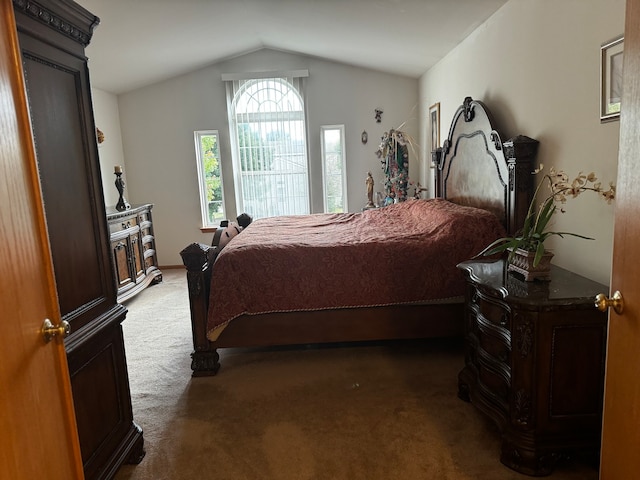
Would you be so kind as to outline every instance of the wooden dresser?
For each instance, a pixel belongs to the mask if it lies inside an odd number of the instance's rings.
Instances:
[[[62,319],[70,324],[71,332],[65,341],[79,439],[86,480],[112,478],[122,462],[139,462],[144,455],[143,433],[133,420],[124,343],[121,324],[127,313],[126,308],[117,303],[100,169],[85,47],[89,44],[99,19],[71,0],[13,0],[21,58],[24,75],[47,226],[54,268],[57,294]],[[51,451],[42,454],[56,455],[56,445],[51,445]],[[41,407],[46,410],[46,397]],[[44,457],[33,461],[47,461]]]
[[[545,282],[526,282],[507,272],[505,260],[464,262],[459,265],[467,277],[465,336],[466,340],[465,366],[459,375],[459,397],[472,403],[496,422],[502,434],[501,461],[510,468],[529,475],[548,475],[558,461],[567,455],[597,453],[600,445],[607,325],[607,315],[594,308],[594,297],[599,293],[608,293],[608,287],[552,265],[551,281]]]
[[[144,204],[122,211],[118,211],[113,207],[107,209],[107,218],[110,235],[110,247],[114,269],[113,273],[117,287],[117,302],[123,302],[141,291],[148,286],[162,281],[162,273],[158,268],[152,217],[153,204]]]

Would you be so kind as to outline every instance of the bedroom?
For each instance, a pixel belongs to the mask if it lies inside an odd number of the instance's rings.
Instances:
[[[614,15],[610,4],[588,9],[575,2],[559,7],[554,5],[553,14],[548,14],[531,3],[511,1],[440,64],[417,80],[408,80],[418,87],[400,113],[389,110],[384,101],[385,117],[391,126],[404,121],[415,104],[420,104],[417,125],[411,126],[421,144],[426,146],[426,107],[436,101],[442,105],[442,124],[445,128],[452,113],[465,95],[472,95],[490,104],[507,136],[521,132],[541,140],[541,160],[567,170],[595,170],[604,178],[615,178],[618,123],[599,124],[596,105],[599,92],[598,79],[598,47],[604,41],[620,33],[624,15],[622,1]],[[124,132],[120,156],[104,168],[106,179],[112,175],[114,163],[124,165],[127,182],[127,195],[131,202],[155,202],[159,254],[161,265],[179,265],[177,253],[186,243],[198,239],[208,243],[210,235],[199,236],[199,215],[196,200],[183,193],[195,190],[194,171],[175,169],[176,159],[193,169],[193,156],[191,141],[188,149],[180,147],[168,159],[154,141],[156,137],[167,138],[164,125],[154,122],[156,109],[140,117],[137,103],[163,107],[161,87],[158,93],[149,88],[123,95],[118,99],[105,91],[95,90],[97,124],[111,125],[106,130],[107,138],[117,138],[119,128]],[[596,255],[602,251],[611,252],[612,209],[580,202],[580,213],[571,216],[576,224],[561,225],[563,229],[579,230],[598,239],[584,247],[577,242],[559,242],[556,248],[563,265],[604,282],[608,281],[609,255]],[[477,63],[496,65],[482,74],[466,75],[475,60],[469,50],[480,50],[486,57]],[[352,202],[364,193],[360,164],[356,164],[349,196]],[[520,52],[531,51],[527,37],[543,43],[544,48],[523,60]],[[376,99],[365,98],[362,116],[371,122],[371,106]],[[550,81],[549,68],[561,73],[563,80],[556,89]],[[422,151],[418,173],[426,182],[429,171]],[[503,34],[511,30],[518,32],[518,37],[507,42]],[[588,220],[594,213],[602,221],[596,227]],[[113,199],[114,188],[107,182],[105,193]],[[371,163],[363,160],[362,167],[378,166],[372,154]],[[354,121],[347,130],[360,132],[359,125]],[[170,139],[166,143],[185,146],[186,142]],[[566,99],[565,92],[580,93],[576,98]],[[261,52],[253,56],[265,55],[270,62],[272,52]],[[176,117],[186,117],[171,105]],[[113,114],[115,105],[121,109],[119,117]],[[180,87],[184,93],[191,87],[189,83]],[[523,26],[522,18],[536,21]],[[195,82],[206,83],[207,79],[198,76]],[[128,102],[137,112],[126,111]],[[579,26],[566,19],[580,19]],[[357,203],[349,209],[358,210],[361,206]],[[478,79],[484,79],[484,85],[478,87]],[[583,262],[585,256],[596,261]],[[168,195],[173,186],[177,193]],[[553,105],[563,105],[560,112]],[[183,215],[193,210],[193,216]]]
[[[505,138],[522,133],[540,141],[539,162],[572,172],[595,170],[606,182],[617,174],[618,122],[601,123],[598,113],[600,45],[623,31],[624,2],[589,5],[566,1],[549,9],[537,2],[509,1],[438,64],[416,80],[274,50],[257,51],[117,96],[117,103],[107,92],[94,93],[97,123],[101,125],[101,105],[106,105],[105,111],[119,111],[124,156],[106,161],[101,151],[104,177],[112,176],[113,165],[125,165],[129,201],[154,203],[155,231],[161,265],[180,265],[178,254],[190,241],[209,243],[211,233],[201,234],[196,192],[197,186],[191,131],[203,129],[225,130],[227,124],[222,74],[247,71],[309,69],[309,130],[318,132],[321,125],[345,123],[347,135],[349,211],[357,211],[365,204],[364,171],[373,170],[377,186],[381,179],[377,158],[373,154],[380,133],[407,120],[407,128],[421,146],[420,161],[411,163],[421,183],[432,186],[426,152],[427,108],[438,101],[441,106],[441,139],[445,136],[451,117],[467,94],[489,105]],[[603,283],[608,283],[611,264],[613,209],[601,202],[587,198],[567,206],[571,214],[557,217],[558,230],[576,231],[597,239],[593,241],[566,239],[554,243],[557,264]],[[374,107],[384,107],[383,122],[377,125],[373,116]],[[357,91],[347,90],[343,98],[336,86],[359,85]],[[359,135],[363,129],[368,131],[370,142],[362,146]],[[198,102],[213,85],[218,93]],[[108,183],[104,193],[112,198],[116,191]],[[167,144],[152,141],[158,131]],[[176,185],[175,192],[159,185]],[[314,196],[315,209],[322,202]],[[117,132],[117,122],[110,122]],[[335,101],[327,100],[328,92]]]
[[[573,173],[595,171],[605,183],[615,178],[619,122],[599,123],[599,46],[623,32],[624,0],[590,2],[566,1],[553,3],[511,0],[435,66],[417,79],[383,73],[300,55],[265,49],[115,96],[93,84],[95,120],[108,139],[100,148],[103,179],[113,178],[113,165],[124,166],[127,198],[132,203],[154,203],[154,224],[159,262],[164,266],[182,265],[178,252],[191,241],[210,243],[210,234],[200,233],[201,222],[192,131],[227,128],[224,87],[220,74],[233,72],[308,68],[310,72],[308,95],[310,132],[319,131],[322,125],[345,124],[346,132],[348,210],[359,211],[366,201],[364,182],[366,171],[373,171],[377,189],[383,177],[375,151],[379,139],[384,132],[406,122],[405,130],[416,139],[420,150],[410,158],[410,177],[424,185],[432,185],[426,156],[428,107],[439,101],[441,109],[441,138],[445,138],[453,114],[467,94],[488,104],[505,139],[521,133],[540,140],[539,162]],[[551,243],[559,265],[605,284],[609,280],[613,209],[602,202],[586,198],[569,206],[571,214],[557,217],[558,230],[579,232],[596,239],[588,242],[571,239]],[[322,211],[321,174],[312,172],[312,211]],[[118,195],[110,180],[104,187],[106,203],[114,205]],[[310,155],[319,157],[319,139],[310,134]],[[382,123],[374,123],[374,108],[384,108]],[[223,171],[229,155],[223,144],[221,152]],[[359,134],[367,129],[370,141],[363,146]],[[87,6],[99,10],[99,2],[86,2]],[[225,189],[232,185],[234,179],[225,177]],[[232,204],[228,216],[235,219]],[[591,219],[600,218],[597,226]]]

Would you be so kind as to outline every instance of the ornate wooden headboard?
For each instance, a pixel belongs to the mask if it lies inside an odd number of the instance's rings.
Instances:
[[[435,191],[436,197],[445,198],[455,203],[489,210],[500,219],[508,232],[512,234],[522,227],[533,193],[533,178],[534,162],[539,142],[526,136],[518,136],[503,142],[489,111],[482,102],[466,97],[454,115],[448,135],[441,147],[432,152],[432,160],[436,168]]]

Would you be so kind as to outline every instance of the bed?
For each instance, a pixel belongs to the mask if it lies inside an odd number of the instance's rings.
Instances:
[[[503,142],[489,111],[483,103],[467,97],[454,115],[444,146],[432,152],[436,199],[412,200],[380,208],[345,214],[317,214],[255,220],[222,249],[198,243],[189,244],[181,253],[187,273],[194,350],[191,355],[193,376],[215,375],[220,367],[218,348],[247,347],[443,337],[463,335],[464,280],[456,265],[477,253],[492,240],[521,227],[532,195],[534,161],[538,142],[523,135]]]

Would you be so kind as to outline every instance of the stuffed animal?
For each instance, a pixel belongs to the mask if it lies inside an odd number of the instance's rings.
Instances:
[[[228,244],[231,239],[237,235],[247,226],[252,222],[252,218],[248,214],[244,213],[237,217],[237,222],[230,222],[226,220],[221,221],[220,226],[216,230],[213,237],[212,246],[216,247],[220,251]]]

